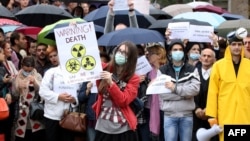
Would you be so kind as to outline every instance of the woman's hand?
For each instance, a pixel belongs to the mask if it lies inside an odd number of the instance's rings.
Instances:
[[[12,77],[10,75],[6,74],[5,74],[3,78],[3,82],[6,83],[10,83],[12,79]]]
[[[102,73],[101,71],[101,79],[105,80],[110,86],[113,84],[112,77],[112,73],[111,73],[107,71],[103,71]]]
[[[175,88],[175,84],[172,82],[166,82],[165,85],[165,87],[169,89],[173,92]]]
[[[108,6],[111,13],[114,14],[113,8],[114,6],[114,0],[110,0],[108,3]]]
[[[11,104],[12,100],[12,97],[10,93],[7,93],[5,97],[5,99],[8,105]]]
[[[128,0],[128,6],[130,11],[133,11],[134,9],[134,1],[132,0]]]
[[[93,85],[93,83],[92,82],[88,82],[87,85],[86,91],[86,95],[88,95],[89,94],[91,89]]]

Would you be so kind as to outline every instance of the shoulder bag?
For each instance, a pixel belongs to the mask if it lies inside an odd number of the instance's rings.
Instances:
[[[63,117],[59,122],[59,124],[62,128],[67,129],[71,131],[78,132],[82,132],[82,133],[86,132],[87,126],[87,117],[85,113],[81,113],[80,106],[79,104],[78,108],[78,112],[73,112],[73,109],[70,105],[69,110],[67,110],[65,111]]]

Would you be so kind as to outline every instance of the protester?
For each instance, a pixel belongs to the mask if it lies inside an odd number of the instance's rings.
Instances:
[[[59,122],[62,118],[63,114],[65,110],[69,110],[70,106],[75,108],[78,104],[77,96],[77,92],[79,89],[79,84],[73,84],[69,85],[64,82],[64,74],[60,66],[59,65],[51,68],[46,71],[41,83],[39,93],[40,96],[44,99],[45,103],[44,111],[45,123],[45,136],[47,141],[73,141],[74,139],[74,133],[68,130],[62,128],[59,124]]]
[[[18,71],[21,67],[21,64],[23,57],[20,53],[21,48],[22,49],[26,50],[27,46],[27,41],[25,36],[21,33],[15,31],[13,32],[12,33],[10,39],[11,47],[13,51],[12,54],[11,59],[15,66]]]
[[[10,82],[12,78],[8,76],[10,75],[8,73],[5,68],[3,62],[5,61],[5,57],[4,52],[2,48],[0,48],[0,81],[0,97],[5,99],[7,104],[10,105],[12,101],[12,97],[11,94],[9,90],[9,82]],[[11,130],[13,123],[12,125],[11,118],[9,117],[3,120],[0,120],[0,136],[1,136],[5,137],[4,141],[10,141],[11,137]]]
[[[46,53],[50,62],[52,66],[50,67],[55,67],[59,65],[59,60],[57,48],[56,46],[48,46],[47,51],[46,49]]]
[[[15,88],[16,90],[19,94],[19,115],[16,124],[16,128],[15,133],[16,137],[16,141],[35,141],[33,140],[39,141],[43,141],[45,140],[44,135],[44,125],[39,121],[30,119],[29,114],[29,108],[30,104],[34,99],[35,96],[38,95],[39,88],[42,78],[40,74],[36,71],[35,66],[35,61],[33,57],[29,56],[28,56],[24,58],[23,59],[21,66],[22,64],[22,67],[18,73],[15,80]]]
[[[243,38],[244,46],[244,51],[245,55],[244,53],[245,58],[246,58],[250,59],[250,34],[249,32],[245,38]]]
[[[192,113],[195,108],[194,97],[199,93],[200,87],[200,81],[198,72],[195,68],[184,61],[184,47],[183,43],[179,40],[171,40],[171,43],[169,47],[169,51],[171,62],[161,67],[160,68],[161,73],[171,76],[171,81],[165,83],[165,87],[171,91],[171,93],[161,94],[160,95],[161,104],[161,108],[164,112],[164,135],[166,141],[177,141],[179,134],[180,141],[191,141],[192,137],[193,117],[193,113]]]
[[[208,118],[205,114],[206,110],[206,106],[208,89],[209,79],[211,71],[212,66],[215,61],[216,61],[215,54],[214,50],[210,48],[206,48],[201,51],[201,55],[199,59],[201,65],[196,66],[198,70],[200,78],[201,83],[200,86],[200,91],[198,95],[194,97],[195,101],[196,107],[194,111],[194,119],[193,134],[192,141],[197,141],[196,134],[196,133],[199,128],[203,128],[208,129],[210,128],[210,126],[207,120]],[[212,137],[211,141],[218,141],[218,136],[217,136],[213,138]]]
[[[135,99],[137,95],[137,91],[139,84],[139,77],[134,74],[136,66],[137,58],[137,50],[136,45],[130,42],[123,42],[114,50],[114,54],[109,64],[104,64],[104,70],[101,74],[101,80],[97,84],[98,90],[99,92],[97,102],[93,106],[95,112],[97,117],[96,130],[96,136],[95,141],[138,141],[136,131],[137,120],[135,115],[129,105]]]
[[[199,60],[200,57],[201,47],[200,43],[196,42],[187,42],[185,49],[186,59],[188,60],[184,60],[191,65],[195,66]]]
[[[163,120],[163,113],[160,109],[160,105],[159,96],[158,94],[153,94],[155,95],[151,95],[147,96],[147,103],[146,101],[144,110],[142,114],[144,114],[145,122],[138,125],[138,127],[139,137],[141,141],[164,141]],[[151,44],[153,45],[149,45],[146,47],[146,51],[145,53],[148,60],[152,68],[152,69],[147,75],[145,79],[152,80],[153,80],[160,74],[159,69],[162,65],[166,64],[166,52],[164,48],[159,44]]]
[[[48,45],[41,43],[39,43],[36,48],[36,60],[35,58],[36,62],[35,67],[39,74],[40,73],[43,77],[44,75],[44,74],[51,66],[51,64],[47,56],[46,51],[48,47]]]
[[[212,118],[214,118],[219,122],[215,123],[222,127],[226,124],[250,124],[250,109],[245,107],[250,107],[250,102],[249,104],[250,99],[249,95],[250,91],[250,82],[249,78],[250,74],[248,67],[250,65],[250,61],[244,57],[244,48],[243,39],[239,37],[236,31],[228,34],[228,46],[226,49],[224,58],[221,59],[214,63],[210,76],[208,94],[206,110],[206,115]],[[220,136],[220,141],[224,141],[224,132],[221,132],[219,136]]]

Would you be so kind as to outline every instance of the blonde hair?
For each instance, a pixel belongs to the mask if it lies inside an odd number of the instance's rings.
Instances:
[[[57,47],[55,46],[51,46],[49,45],[46,51],[47,56],[48,55],[53,52],[56,51],[57,53]]]
[[[163,65],[167,63],[166,51],[165,48],[158,44],[148,47],[147,48],[148,53],[149,52],[153,52],[158,53],[156,54],[160,56],[159,62],[161,66],[162,65]]]

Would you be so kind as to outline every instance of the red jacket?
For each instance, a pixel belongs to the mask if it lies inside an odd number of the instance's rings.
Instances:
[[[137,75],[133,75],[128,82],[124,90],[125,91],[121,91],[119,87],[117,86],[115,82],[109,87],[107,89],[108,93],[109,92],[111,99],[117,106],[121,108],[121,110],[129,125],[132,130],[135,130],[137,125],[137,119],[134,113],[130,107],[129,105],[137,96],[137,92],[139,84],[140,79],[139,78]],[[97,101],[95,102],[93,106],[92,106],[96,114],[97,119],[98,118],[100,114],[101,110],[101,107],[103,103],[103,95],[99,93]],[[98,86],[98,83],[97,84]]]

